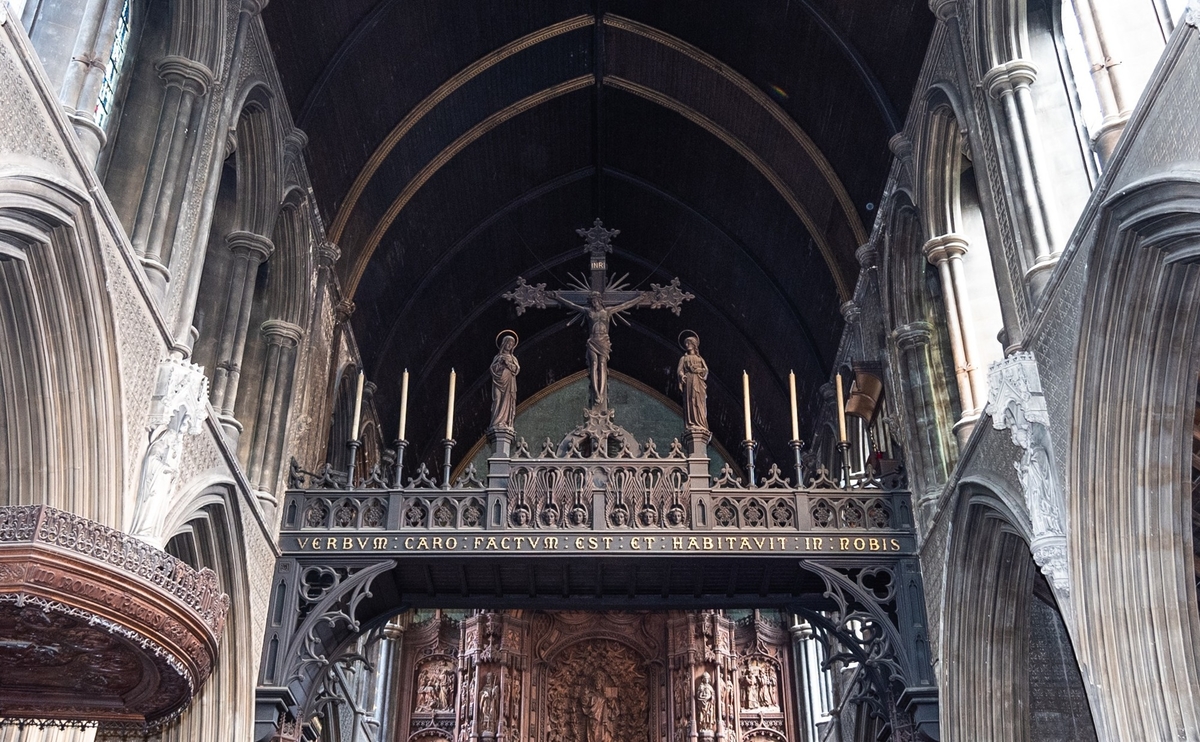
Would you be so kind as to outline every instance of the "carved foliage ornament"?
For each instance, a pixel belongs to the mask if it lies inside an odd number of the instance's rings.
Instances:
[[[1013,443],[1023,449],[1022,457],[1015,465],[1031,519],[1033,538],[1031,546],[1034,558],[1055,589],[1065,596],[1069,594],[1069,579],[1065,532],[1066,524],[1064,499],[1056,475],[1049,428],[1049,415],[1039,376],[1036,360],[1031,352],[1019,352],[989,366],[989,390],[986,410],[996,430],[1009,429]]]

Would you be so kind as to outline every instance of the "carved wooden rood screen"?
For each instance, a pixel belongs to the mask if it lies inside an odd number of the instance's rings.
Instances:
[[[364,724],[361,738],[389,742],[776,742],[808,740],[796,633],[813,635],[822,645],[821,663],[837,670],[844,700],[875,721],[881,740],[938,740],[937,709],[909,493],[901,466],[886,476],[807,470],[797,452],[794,472],[755,476],[752,457],[742,479],[728,466],[712,479],[703,393],[707,371],[691,335],[679,368],[686,394],[695,393],[680,439],[666,445],[640,441],[618,424],[606,392],[610,321],[635,308],[679,308],[690,297],[675,281],[636,293],[607,277],[605,255],[614,234],[598,223],[583,235],[593,274],[567,292],[519,281],[508,297],[522,310],[559,306],[588,321],[589,405],[581,425],[533,448],[512,429],[516,337],[498,339],[488,471],[469,468],[453,482],[448,461],[438,482],[423,465],[402,478],[403,440],[393,470],[361,481],[327,466],[312,474],[294,465],[287,493],[258,687],[256,741],[320,739],[318,710],[336,707],[347,667],[364,664],[360,638],[392,629],[389,619],[412,609],[471,609],[455,620],[441,616],[406,631],[400,661],[389,669],[395,703],[387,729]],[[763,616],[794,616],[791,627]]]

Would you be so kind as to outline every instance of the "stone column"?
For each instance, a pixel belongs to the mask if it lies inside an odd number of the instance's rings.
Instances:
[[[250,317],[258,268],[273,252],[273,244],[268,238],[248,232],[234,231],[225,238],[234,255],[228,294],[227,308],[218,338],[218,352],[213,384],[212,403],[225,432],[235,447],[243,426],[234,418],[234,412],[242,362]]]
[[[96,122],[94,113],[103,79],[106,73],[123,6],[125,0],[89,0],[84,10],[71,59],[60,92],[60,101],[73,125],[88,161],[94,164],[105,141],[105,135]]]
[[[1102,15],[1098,10],[1095,0],[1072,0],[1072,5],[1080,27],[1084,48],[1091,71],[1092,78],[1103,117],[1103,122],[1099,131],[1092,132],[1095,147],[1102,163],[1107,163],[1130,115],[1132,105],[1124,91],[1124,82],[1118,68],[1122,60],[1113,58],[1102,21]]]
[[[932,336],[932,326],[926,322],[915,322],[896,328],[892,334],[896,347],[905,390],[909,396],[910,410],[906,416],[908,439],[911,443],[908,453],[915,459],[910,462],[910,469],[915,475],[914,487],[917,491],[916,509],[921,523],[922,505],[932,502],[940,492],[948,470],[948,463],[942,443],[936,402],[931,384],[929,347]]]
[[[961,446],[965,442],[974,423],[978,419],[980,403],[986,398],[985,381],[980,370],[975,365],[974,329],[969,297],[962,268],[961,256],[967,252],[968,242],[962,235],[950,234],[933,238],[923,247],[923,252],[929,262],[937,268],[941,282],[947,323],[962,411],[960,419],[954,426]]]
[[[256,422],[247,465],[247,475],[265,509],[276,504],[272,495],[278,476],[283,442],[291,399],[298,346],[304,331],[296,325],[280,320],[267,320],[261,329],[266,345],[266,355],[258,404]]]
[[[1005,121],[1020,190],[1026,229],[1033,247],[1030,264],[1025,276],[1032,295],[1036,298],[1057,258],[1053,228],[1053,221],[1048,205],[1050,185],[1042,175],[1043,158],[1040,148],[1040,139],[1032,95],[1030,88],[1037,75],[1036,67],[1028,61],[1017,59],[998,65],[984,76],[983,83],[993,99],[998,101],[1002,109],[1000,117]]]
[[[162,260],[166,231],[180,207],[176,192],[182,193],[179,180],[188,176],[184,161],[185,153],[193,150],[185,145],[193,139],[198,128],[193,120],[197,101],[204,97],[212,81],[212,74],[205,66],[180,56],[166,56],[155,65],[166,88],[153,148],[131,237],[132,244],[139,255],[151,285],[160,300],[164,294],[170,275]]]

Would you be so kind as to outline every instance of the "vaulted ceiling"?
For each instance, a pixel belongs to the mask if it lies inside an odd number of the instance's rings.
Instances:
[[[470,442],[488,423],[488,371],[497,332],[507,326],[519,331],[522,397],[584,367],[584,331],[560,310],[532,310],[519,317],[503,297],[519,277],[557,287],[588,268],[575,230],[598,217],[620,231],[609,267],[642,288],[677,277],[696,297],[678,317],[663,311],[635,310],[629,327],[614,327],[612,367],[672,396],[680,330],[698,331],[710,369],[710,418],[715,433],[731,451],[741,437],[741,371],[753,378],[756,424],[768,458],[787,459],[787,371],[795,369],[807,412],[816,409],[818,388],[829,376],[842,325],[839,309],[858,278],[854,250],[864,242],[891,162],[887,144],[907,109],[934,22],[924,0],[676,0],[666,1],[290,0],[269,4],[263,14],[295,122],[309,135],[308,162],[316,197],[331,239],[341,247],[340,281],[357,306],[351,321],[386,425],[395,425],[401,369],[412,370],[410,437],[428,454],[436,445],[450,366],[460,372],[458,438]]]

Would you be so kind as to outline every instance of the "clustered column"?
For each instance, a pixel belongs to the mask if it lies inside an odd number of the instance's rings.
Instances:
[[[913,415],[909,428],[910,439],[919,442],[912,453],[921,459],[912,469],[918,478],[924,477],[926,481],[918,483],[918,511],[923,502],[938,495],[948,467],[941,440],[942,428],[938,421],[937,405],[930,382],[931,359],[929,352],[933,328],[928,322],[918,321],[895,328],[892,336],[897,346],[905,392],[911,396],[910,405]]]
[[[94,164],[105,141],[104,133],[96,122],[94,113],[99,97],[125,0],[90,0],[85,8],[72,56],[60,92],[60,101],[75,129],[88,160]]]
[[[212,393],[212,404],[226,434],[235,445],[243,428],[234,416],[241,366],[248,330],[258,268],[273,252],[273,244],[267,237],[243,231],[234,231],[225,238],[234,256],[229,286],[227,308],[218,338],[218,353]]]
[[[211,72],[203,65],[181,56],[166,56],[155,65],[166,88],[154,144],[132,233],[131,241],[145,268],[151,285],[161,299],[171,275],[163,259],[167,229],[178,212],[182,193],[179,181],[188,172],[183,159],[194,148],[186,145],[193,141],[199,128],[193,120],[198,114],[196,103],[204,97],[212,82]]]
[[[300,327],[282,320],[275,319],[264,322],[261,329],[266,345],[266,355],[256,423],[247,467],[248,477],[252,485],[258,491],[259,500],[274,507],[275,501],[270,494],[278,478],[280,461],[283,454],[283,444],[293,385],[298,347],[304,333]]]
[[[941,282],[949,337],[953,357],[962,413],[954,429],[963,442],[969,434],[971,424],[979,417],[980,405],[986,398],[986,380],[973,362],[976,357],[972,313],[961,258],[968,250],[968,242],[961,234],[947,234],[930,239],[923,248],[923,253],[929,262],[937,268]]]
[[[1101,15],[1094,0],[1072,0],[1072,6],[1078,21],[1086,54],[1103,119],[1100,130],[1093,133],[1097,153],[1102,161],[1106,163],[1110,157],[1129,117],[1131,107],[1124,93],[1121,76],[1118,71],[1121,60],[1114,60],[1106,37]]]
[[[1030,87],[1036,79],[1037,71],[1033,64],[1024,60],[1014,60],[996,66],[984,77],[983,82],[992,97],[1000,102],[1007,129],[1024,208],[1023,213],[1033,249],[1026,276],[1028,281],[1036,281],[1036,277],[1045,275],[1054,262],[1053,223],[1048,204],[1049,185],[1042,175],[1044,159],[1041,153],[1036,114]],[[1039,281],[1034,292],[1041,287]]]

